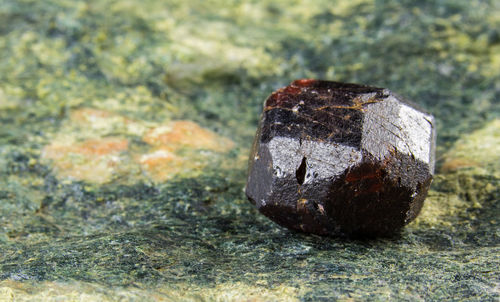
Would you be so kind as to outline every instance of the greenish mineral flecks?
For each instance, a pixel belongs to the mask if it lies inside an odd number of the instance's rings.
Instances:
[[[244,299],[257,301],[462,300],[494,301],[500,298],[500,174],[499,142],[500,124],[500,5],[498,1],[397,1],[345,0],[249,1],[155,0],[131,1],[0,0],[0,256],[0,301],[63,300],[136,301],[240,301]],[[297,78],[317,78],[387,87],[409,98],[435,116],[438,136],[436,176],[421,214],[399,237],[370,241],[349,241],[298,234],[281,228],[261,215],[247,202],[244,192],[247,160],[263,101],[271,92]]]

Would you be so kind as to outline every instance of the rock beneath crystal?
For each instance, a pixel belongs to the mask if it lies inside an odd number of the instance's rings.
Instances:
[[[434,168],[435,131],[433,117],[386,89],[354,84],[305,79],[294,81],[288,86],[273,92],[266,101],[250,157],[246,193],[250,201],[256,205],[260,212],[279,224],[288,228],[313,234],[356,237],[388,236],[397,232],[419,214],[431,182]]]

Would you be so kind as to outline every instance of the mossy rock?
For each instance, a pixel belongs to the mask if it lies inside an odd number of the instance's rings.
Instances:
[[[57,300],[239,301],[244,298],[257,301],[386,300],[465,300],[494,301],[499,299],[499,155],[500,75],[499,3],[494,1],[328,1],[154,1],[64,1],[0,0],[0,215],[0,301]],[[260,215],[244,197],[247,157],[264,99],[274,90],[298,78],[318,78],[387,87],[419,104],[435,116],[438,129],[437,174],[421,215],[396,238],[367,241],[350,241],[305,235],[283,229]]]

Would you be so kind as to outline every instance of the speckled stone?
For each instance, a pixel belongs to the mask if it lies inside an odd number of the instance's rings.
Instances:
[[[95,300],[100,301],[388,301],[433,301],[452,300],[497,301],[499,297],[500,187],[499,129],[500,109],[498,84],[500,80],[500,1],[464,0],[422,1],[338,0],[334,6],[331,0],[286,1],[168,0],[110,0],[64,1],[0,0],[0,300],[15,301]],[[363,241],[305,235],[279,226],[259,213],[244,194],[248,156],[264,98],[293,79],[302,77],[331,79],[390,87],[434,114],[437,127],[436,172],[421,214],[396,237]]]

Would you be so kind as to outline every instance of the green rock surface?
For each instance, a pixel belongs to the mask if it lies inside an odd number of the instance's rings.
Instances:
[[[313,301],[460,300],[499,301],[500,289],[500,1],[452,0],[434,1],[306,0],[299,1],[147,0],[138,1],[0,0],[0,301],[60,300],[133,301]],[[435,115],[438,129],[437,168],[435,179],[421,215],[396,238],[363,241],[351,241],[298,234],[280,227],[259,214],[242,193],[246,179],[246,160],[263,102],[268,94],[293,80],[306,77],[368,84],[391,89],[417,103]]]

